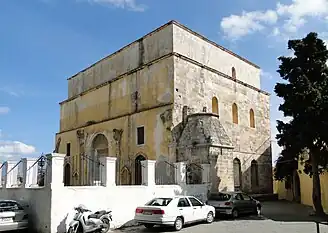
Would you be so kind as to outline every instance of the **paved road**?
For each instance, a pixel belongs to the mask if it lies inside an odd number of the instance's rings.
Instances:
[[[275,202],[267,202],[263,203],[263,216],[246,216],[242,217],[237,220],[226,219],[217,219],[213,224],[200,224],[188,226],[181,230],[181,232],[196,233],[250,233],[258,232],[263,233],[281,233],[288,232],[299,233],[328,233],[328,225],[319,224],[319,232],[317,230],[316,221],[320,220],[310,216],[311,209],[302,205],[281,201]],[[146,229],[143,227],[135,227],[133,228],[129,228],[113,231],[116,232],[133,232],[137,233],[146,232],[174,232],[168,228],[156,227],[152,229]]]

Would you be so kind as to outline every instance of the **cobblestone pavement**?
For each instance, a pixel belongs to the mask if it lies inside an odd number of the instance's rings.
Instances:
[[[319,232],[317,229],[316,221],[320,221],[317,217],[310,216],[311,208],[299,204],[282,201],[277,201],[275,202],[266,202],[262,203],[263,207],[263,216],[245,216],[235,220],[219,217],[213,224],[200,224],[188,226],[181,230],[181,232],[196,233],[238,233],[252,233],[256,232],[263,233],[283,233],[287,232],[300,233],[328,233],[328,225],[319,224]],[[156,227],[152,229],[146,229],[142,227],[135,227],[112,231],[117,233],[130,232],[138,233],[143,232],[173,232],[171,228]]]

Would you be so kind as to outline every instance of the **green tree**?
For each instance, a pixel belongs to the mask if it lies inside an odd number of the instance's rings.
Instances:
[[[327,167],[328,157],[328,69],[327,65],[328,55],[328,51],[323,41],[319,39],[317,34],[312,32],[302,39],[288,41],[288,48],[294,52],[294,57],[280,57],[277,59],[281,62],[278,71],[284,82],[277,83],[274,90],[278,97],[283,98],[283,103],[279,106],[279,110],[283,112],[284,116],[292,119],[288,122],[277,121],[277,128],[279,133],[276,137],[279,146],[283,148],[281,155],[278,159],[274,175],[277,180],[281,180],[286,178],[294,172],[303,153],[308,153],[309,158],[305,163],[305,167],[304,172],[312,177],[313,183],[312,198],[316,214],[320,215],[324,214],[321,201],[320,173]]]

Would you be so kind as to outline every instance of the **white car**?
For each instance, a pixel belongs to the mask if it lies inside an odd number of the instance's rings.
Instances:
[[[205,221],[208,223],[213,223],[215,216],[215,208],[212,206],[206,205],[196,198],[192,196],[176,196],[174,197],[169,197],[155,198],[147,203],[143,206],[137,207],[135,213],[135,218],[134,218],[136,222],[143,225],[147,228],[151,228],[155,225],[160,225],[173,226],[177,232],[182,229],[183,225],[196,222]]]
[[[24,230],[28,228],[28,216],[23,207],[17,202],[13,200],[0,200],[0,232],[14,231],[17,230]]]

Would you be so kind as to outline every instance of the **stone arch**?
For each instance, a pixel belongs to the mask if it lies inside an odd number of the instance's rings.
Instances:
[[[236,103],[233,103],[232,106],[232,120],[234,124],[238,124],[238,108]]]
[[[141,162],[146,160],[146,157],[141,154],[138,154],[135,159],[135,185],[141,185],[142,183],[142,166]]]
[[[69,163],[65,163],[67,164],[64,167],[64,185],[67,186],[71,185],[71,165]]]
[[[121,169],[120,176],[121,185],[130,185],[131,183],[131,174],[129,169],[125,166]]]
[[[232,67],[232,78],[236,79],[236,71],[235,67]]]
[[[251,166],[251,186],[252,192],[254,192],[258,191],[259,182],[258,169],[258,165],[257,161],[253,160],[252,159]]]
[[[94,182],[99,183],[101,183],[101,171],[103,166],[100,162],[100,158],[103,157],[107,157],[108,155],[108,145],[109,145],[107,137],[103,134],[99,133],[94,137],[93,138],[91,146],[91,158],[89,158],[89,164],[92,182],[94,185]]]
[[[250,126],[251,128],[255,128],[255,121],[254,110],[251,108],[249,112]]]
[[[202,168],[200,164],[192,163],[186,165],[186,183],[189,184],[202,184]]]
[[[234,181],[234,187],[235,191],[240,191],[242,186],[242,179],[241,164],[240,160],[237,158],[236,157],[233,161],[233,165]]]
[[[98,132],[90,134],[85,134],[87,135],[86,138],[85,146],[87,150],[93,149],[92,148],[93,144],[96,138],[100,135],[104,136],[107,139],[108,143],[112,142],[111,136],[109,132],[107,131],[100,131],[102,132]]]
[[[214,96],[212,99],[212,113],[218,114],[219,110],[218,105],[218,101],[217,97]]]

